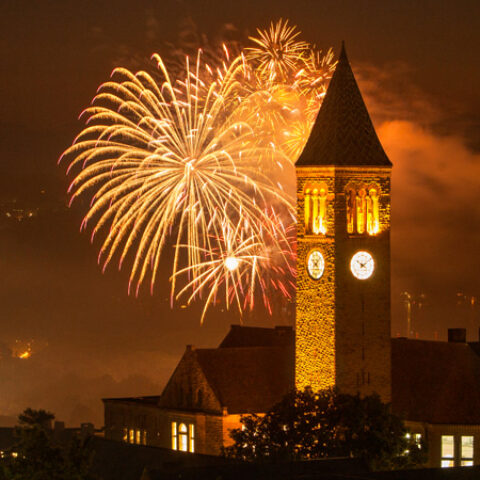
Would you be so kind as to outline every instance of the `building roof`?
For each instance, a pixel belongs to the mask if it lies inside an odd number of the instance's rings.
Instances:
[[[151,396],[129,397],[125,397],[121,398],[117,397],[113,398],[102,398],[102,402],[122,402],[137,403],[145,405],[157,405],[160,398],[160,394],[155,396]]]
[[[222,406],[226,406],[229,414],[250,413],[259,413],[266,412],[286,394],[294,385],[294,351],[292,346],[288,347],[249,347],[206,349],[196,349],[196,356],[207,380]]]
[[[392,390],[393,408],[396,413],[401,414],[408,420],[442,424],[480,424],[480,358],[467,343],[458,343],[403,339],[392,339]]]
[[[480,358],[472,347],[466,343],[426,341],[399,338],[392,340],[392,406],[395,413],[400,414],[407,420],[443,424],[480,424]],[[229,413],[265,412],[281,399],[294,385],[294,364],[293,335],[289,347],[261,347],[268,335],[261,329],[238,327],[235,337],[241,340],[243,334],[251,336],[251,343],[260,345],[253,347],[206,349],[197,350],[199,362],[209,382],[222,404],[227,406]],[[270,329],[272,336],[275,329]]]
[[[294,331],[292,326],[277,326],[274,328],[249,327],[238,325],[232,325],[230,330],[219,346],[219,348],[244,347],[251,347],[255,346],[260,347],[285,346],[292,345],[294,337]]]
[[[391,166],[391,163],[385,153],[376,133],[350,66],[343,43],[338,62],[310,135],[302,153],[296,163],[297,166]]]
[[[471,345],[466,343],[429,341],[397,338],[391,340],[392,350],[392,401],[393,411],[408,420],[440,424],[469,424],[480,425],[480,348],[477,343]],[[194,355],[209,384],[222,406],[226,406],[229,414],[254,413],[266,412],[294,387],[294,335],[286,333],[281,346],[269,346],[275,340],[279,330],[234,326],[219,347],[215,349],[193,349]],[[155,405],[159,397],[139,397],[123,399],[107,399],[107,401],[132,402]]]

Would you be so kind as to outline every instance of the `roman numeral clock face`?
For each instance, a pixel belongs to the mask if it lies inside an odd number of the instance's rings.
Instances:
[[[368,252],[362,251],[358,251],[352,258],[350,263],[350,267],[353,275],[358,279],[363,280],[370,278],[373,273],[374,269],[374,261],[372,256]]]

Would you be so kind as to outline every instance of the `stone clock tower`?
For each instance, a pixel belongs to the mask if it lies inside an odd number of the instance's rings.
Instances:
[[[391,164],[382,147],[376,134],[348,61],[343,45],[340,57],[309,139],[296,164],[297,182],[297,214],[298,266],[296,312],[296,388],[310,387],[319,389],[336,386],[341,392],[366,395],[377,391],[385,402],[391,399],[390,346],[390,184]]]

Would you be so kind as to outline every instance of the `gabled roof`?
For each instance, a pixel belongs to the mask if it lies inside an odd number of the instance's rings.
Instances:
[[[235,348],[195,349],[196,356],[208,382],[222,406],[226,406],[229,414],[252,413],[261,413],[267,411],[294,387],[294,351],[292,346],[288,347],[243,347]]]
[[[359,89],[350,66],[343,43],[338,62],[309,138],[302,153],[297,161],[295,166],[392,166],[383,149],[377,136]]]

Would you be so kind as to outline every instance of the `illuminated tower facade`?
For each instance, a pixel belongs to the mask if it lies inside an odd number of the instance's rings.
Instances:
[[[378,139],[347,58],[343,45],[340,57],[309,139],[296,165],[297,179],[297,215],[298,265],[296,311],[296,388],[310,387],[319,389],[336,386],[341,392],[366,395],[377,391],[385,402],[391,399],[390,349],[390,186],[391,164]]]

